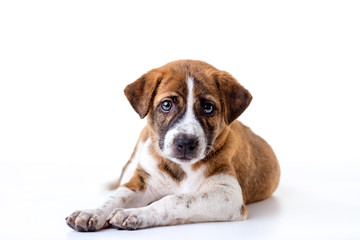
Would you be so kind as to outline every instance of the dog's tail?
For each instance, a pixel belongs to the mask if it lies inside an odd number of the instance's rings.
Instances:
[[[110,181],[104,184],[104,189],[108,190],[111,191],[109,190],[114,190],[118,188],[120,185],[120,178],[119,178],[116,180]]]

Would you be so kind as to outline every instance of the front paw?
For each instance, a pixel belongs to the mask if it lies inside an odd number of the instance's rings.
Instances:
[[[115,209],[109,217],[109,223],[114,226],[115,226],[119,229],[133,230],[148,227],[149,224],[144,215],[137,209],[125,209],[117,208],[119,209]]]
[[[105,216],[102,212],[101,210],[87,210],[85,211],[76,211],[74,212],[65,219],[68,226],[79,232],[84,232],[88,231],[91,232],[99,230],[107,227],[106,217]]]

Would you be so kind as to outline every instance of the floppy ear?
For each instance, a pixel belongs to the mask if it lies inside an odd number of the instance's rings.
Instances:
[[[225,123],[229,125],[243,113],[250,103],[252,99],[252,95],[242,86],[238,83],[236,79],[232,77],[229,73],[222,71],[216,74],[216,81],[221,94],[221,103],[223,107],[223,111]]]
[[[148,112],[157,88],[162,78],[162,73],[154,69],[143,75],[138,79],[134,82],[130,84],[125,88],[124,92],[131,105],[134,109],[139,115],[141,119],[145,117]]]

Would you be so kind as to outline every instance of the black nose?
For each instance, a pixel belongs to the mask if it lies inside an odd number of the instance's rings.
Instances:
[[[196,136],[190,135],[179,135],[174,141],[177,151],[184,155],[192,153],[196,148],[198,144],[198,141]]]

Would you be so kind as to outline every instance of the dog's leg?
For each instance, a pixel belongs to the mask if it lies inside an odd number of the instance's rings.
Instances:
[[[100,207],[96,209],[87,210],[81,211],[75,211],[65,219],[67,224],[72,228],[77,231],[94,231],[108,227],[107,219],[112,211],[117,208],[126,208],[143,207],[156,200],[159,199],[159,196],[155,196],[152,192],[146,191],[147,187],[144,179],[146,179],[146,173],[139,167],[129,182],[125,184],[121,187]]]
[[[187,194],[170,195],[165,197],[160,200],[142,208],[120,209],[115,209],[110,216],[110,223],[120,228],[133,229],[145,228],[155,226],[170,225],[199,222],[222,221],[233,221],[245,219],[247,214],[242,195],[241,188],[236,178],[232,176],[223,174],[209,177],[202,183],[197,191],[193,193]]]

